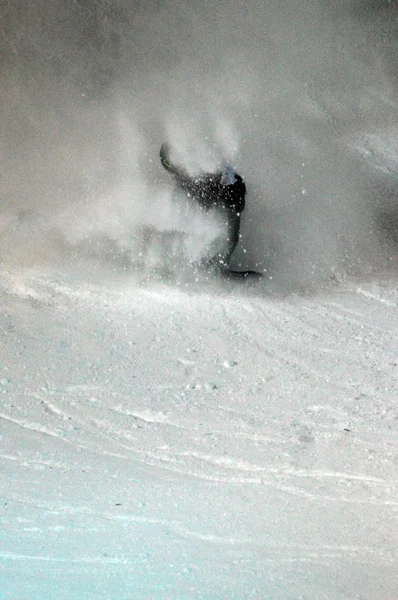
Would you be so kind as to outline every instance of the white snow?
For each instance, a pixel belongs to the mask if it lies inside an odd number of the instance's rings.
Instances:
[[[398,600],[398,229],[397,196],[398,150],[398,3],[386,0],[213,1],[11,0],[1,3],[0,276],[0,600]],[[168,140],[175,160],[191,173],[214,172],[229,164],[245,179],[248,194],[232,268],[264,271],[264,279],[213,280],[193,273],[186,261],[199,261],[226,235],[225,224],[196,209],[172,188],[172,179],[159,162],[159,148]]]
[[[398,586],[398,414],[397,410],[398,336],[398,294],[395,281],[387,278],[362,282],[350,281],[317,293],[281,295],[267,281],[172,285],[154,281],[138,284],[127,276],[99,283],[76,272],[42,269],[7,269],[0,274],[1,296],[1,484],[2,495],[1,598],[12,600],[188,599],[359,600],[394,600]]]

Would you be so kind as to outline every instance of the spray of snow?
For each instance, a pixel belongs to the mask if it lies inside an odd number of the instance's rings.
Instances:
[[[13,223],[12,233],[1,240],[2,260],[33,261],[59,257],[70,244],[94,246],[110,244],[116,255],[126,252],[134,260],[140,252],[140,232],[143,228],[187,234],[192,246],[200,239],[220,235],[220,229],[171,201],[170,179],[158,163],[159,144],[168,138],[180,160],[192,173],[220,168],[228,162],[245,178],[248,188],[248,201],[242,224],[242,244],[235,254],[235,262],[255,265],[289,284],[372,263],[380,248],[374,229],[374,190],[369,192],[368,174],[373,168],[356,141],[365,134],[366,146],[378,135],[376,163],[396,164],[396,151],[385,150],[385,139],[395,135],[397,110],[394,48],[396,7],[387,3],[376,9],[372,2],[316,3],[309,0],[290,3],[224,1],[216,3],[176,0],[163,5],[152,1],[132,7],[128,2],[38,3],[28,8],[20,0],[4,7],[6,56],[2,69],[1,103],[4,111],[4,133],[1,146],[4,175],[1,181],[2,220]]]

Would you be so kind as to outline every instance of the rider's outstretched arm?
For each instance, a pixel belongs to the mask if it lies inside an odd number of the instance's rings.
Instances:
[[[190,178],[188,172],[182,167],[176,165],[171,162],[170,155],[171,150],[170,145],[165,141],[160,148],[160,159],[162,164],[164,168],[175,176],[182,181],[189,180]]]

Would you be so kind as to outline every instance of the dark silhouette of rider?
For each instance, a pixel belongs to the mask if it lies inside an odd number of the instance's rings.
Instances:
[[[207,258],[204,262],[209,265],[224,267],[228,266],[230,258],[239,240],[241,214],[245,206],[246,186],[241,177],[229,165],[222,171],[214,173],[207,173],[197,176],[190,176],[185,168],[172,163],[170,157],[171,148],[168,143],[164,143],[160,150],[160,159],[163,167],[173,175],[177,188],[184,192],[190,201],[196,202],[205,212],[216,211],[224,217],[227,228],[227,238],[225,247],[214,255]]]

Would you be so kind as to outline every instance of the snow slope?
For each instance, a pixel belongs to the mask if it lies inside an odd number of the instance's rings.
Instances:
[[[78,270],[11,269],[1,272],[1,414],[1,600],[251,599],[278,600],[394,600],[397,596],[398,425],[396,400],[398,363],[398,294],[395,281],[347,282],[316,293],[282,295],[268,281],[170,285],[160,282],[138,282],[131,275],[106,277],[103,282]]]
[[[182,0],[136,2],[121,0],[14,0],[1,3],[0,270],[0,600],[398,600],[397,334],[398,5],[391,0],[298,1]],[[220,229],[184,207],[172,193],[172,181],[158,160],[159,147],[167,139],[189,172],[213,171],[229,163],[245,178],[248,192],[234,267],[268,270],[262,281],[189,281],[170,284],[143,273],[174,267],[189,239],[196,251],[218,236]],[[145,261],[148,231],[156,240]],[[130,272],[132,264],[145,263],[140,277]]]

